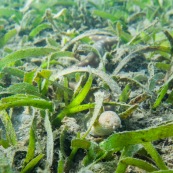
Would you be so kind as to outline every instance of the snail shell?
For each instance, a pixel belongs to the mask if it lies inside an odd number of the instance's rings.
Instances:
[[[114,132],[117,128],[121,127],[121,121],[118,115],[113,111],[106,111],[102,113],[99,117],[98,121],[94,123],[94,124],[91,129],[90,134],[97,137],[98,136],[107,136]]]

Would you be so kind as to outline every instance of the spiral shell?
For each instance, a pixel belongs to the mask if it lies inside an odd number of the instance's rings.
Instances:
[[[115,112],[111,111],[106,111],[102,113],[99,117],[98,121],[95,123],[94,124],[91,129],[90,134],[97,137],[98,136],[107,136],[114,132],[117,128],[121,127],[121,121],[119,117]]]

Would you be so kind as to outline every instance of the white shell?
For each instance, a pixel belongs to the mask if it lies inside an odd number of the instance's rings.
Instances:
[[[98,122],[97,121],[91,129],[90,134],[94,136],[107,136],[114,132],[117,128],[121,127],[121,121],[119,117],[115,112],[111,111],[106,111],[102,113],[99,117]]]

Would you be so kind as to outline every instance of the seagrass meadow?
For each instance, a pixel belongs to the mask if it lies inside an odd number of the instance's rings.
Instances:
[[[64,1],[58,0],[0,0],[0,173],[145,173],[149,172],[158,173],[168,173],[173,172],[173,56],[173,0],[68,0]]]

